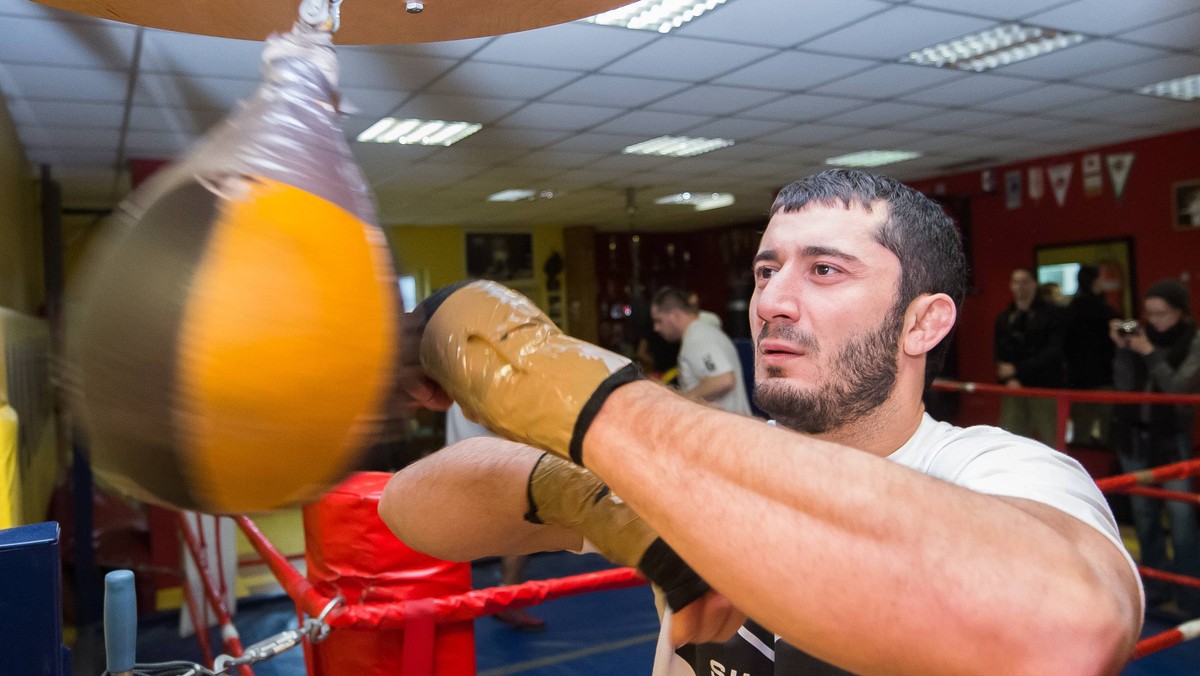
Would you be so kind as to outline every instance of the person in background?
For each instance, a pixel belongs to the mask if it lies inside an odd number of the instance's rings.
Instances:
[[[1038,294],[1041,299],[1050,304],[1065,308],[1069,301],[1062,292],[1060,283],[1055,282],[1046,282],[1038,285]]]
[[[655,294],[651,307],[654,330],[667,341],[681,343],[678,359],[680,392],[686,396],[733,413],[751,416],[749,401],[744,385],[741,363],[732,340],[716,325],[700,319],[700,312],[691,295],[679,289],[664,287]]]
[[[1122,391],[1192,394],[1200,392],[1200,334],[1191,313],[1187,288],[1176,279],[1163,279],[1150,286],[1143,299],[1144,323],[1111,321],[1110,336],[1117,349],[1113,364],[1114,385]],[[1124,473],[1192,459],[1196,405],[1130,404],[1117,406],[1113,428],[1118,456]],[[1168,556],[1161,519],[1165,502],[1141,496],[1129,496],[1143,565],[1200,578],[1200,545],[1195,505],[1171,499],[1165,505],[1174,560]],[[1174,600],[1166,583],[1145,579],[1148,606],[1200,618],[1200,590],[1179,585]],[[1191,492],[1192,479],[1178,479],[1162,484],[1168,490]]]
[[[1119,313],[1104,299],[1099,267],[1081,264],[1077,274],[1077,291],[1067,307],[1066,333],[1064,343],[1066,362],[1067,388],[1085,390],[1111,389],[1114,345],[1109,336],[1110,321],[1119,317]],[[1073,433],[1072,443],[1087,446],[1108,448],[1108,430],[1112,409],[1111,405],[1101,403],[1079,402],[1071,404],[1071,417]]]
[[[482,426],[467,419],[458,403],[454,403],[446,410],[446,424],[445,443],[447,447],[466,439],[478,437],[495,437],[492,433]],[[492,617],[517,630],[528,632],[540,632],[546,629],[545,621],[532,615],[520,608],[508,608],[495,613]],[[524,555],[502,555],[501,560],[501,585],[517,585],[524,581],[523,573],[528,557]]]
[[[1063,309],[1040,299],[1034,274],[1026,268],[1017,268],[1010,275],[1010,285],[1013,301],[996,319],[994,329],[994,353],[997,381],[1009,387],[1061,388],[1064,384],[1064,353],[1065,319]],[[1056,405],[1053,399],[1038,397],[1004,396],[1001,405],[1000,428],[1035,439],[1050,446],[1056,446]]]

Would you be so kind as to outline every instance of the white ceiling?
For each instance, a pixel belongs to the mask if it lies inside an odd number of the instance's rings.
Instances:
[[[633,227],[642,230],[706,227],[761,219],[775,188],[821,168],[825,158],[857,150],[887,148],[924,151],[924,157],[880,170],[906,180],[1060,153],[1200,126],[1200,101],[1182,102],[1140,96],[1136,87],[1200,72],[1200,3],[1195,0],[732,0],[669,35],[577,23],[494,37],[439,43],[340,48],[343,94],[358,110],[344,123],[349,140],[383,115],[478,121],[485,129],[448,149],[351,143],[378,201],[383,223],[456,224],[477,228],[555,224],[629,228],[625,188],[637,188]],[[174,157],[255,89],[262,44],[133,27],[44,8],[27,0],[0,0],[0,86],[31,166],[49,165],[69,208],[111,208],[128,189],[127,159]],[[1086,33],[1091,39],[1079,46],[982,74],[898,64],[897,59],[915,49],[996,25],[1002,21],[1019,21]],[[676,159],[621,155],[622,147],[663,134],[734,138],[736,145],[694,158]],[[734,192],[737,205],[704,213],[685,206],[654,206],[654,198],[682,191]],[[552,200],[503,204],[485,202],[487,195],[508,188],[536,188],[561,194]]]

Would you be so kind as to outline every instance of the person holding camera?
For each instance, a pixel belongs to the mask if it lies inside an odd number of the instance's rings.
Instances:
[[[1145,322],[1114,320],[1110,323],[1110,336],[1117,348],[1113,364],[1114,384],[1118,390],[1183,394],[1200,393],[1200,334],[1191,313],[1187,286],[1175,279],[1163,279],[1150,286],[1142,302]],[[1196,406],[1165,404],[1132,404],[1117,406],[1114,424],[1114,437],[1122,470],[1126,473],[1192,459]],[[1164,501],[1138,496],[1129,497],[1143,565],[1200,578],[1200,543],[1195,505],[1175,500],[1165,502],[1174,556],[1174,566],[1168,557],[1161,517]],[[1181,586],[1173,600],[1168,586],[1161,581],[1145,580],[1147,606],[1200,618],[1200,590]],[[1191,491],[1191,479],[1180,479],[1164,483],[1166,490]]]

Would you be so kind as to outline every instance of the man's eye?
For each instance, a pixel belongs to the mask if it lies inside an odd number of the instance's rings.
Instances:
[[[771,277],[775,272],[773,269],[765,267],[760,267],[755,270],[755,274],[756,278],[763,279],[767,279]]]
[[[813,266],[813,271],[819,276],[825,276],[835,273],[836,269],[830,265],[818,263]]]

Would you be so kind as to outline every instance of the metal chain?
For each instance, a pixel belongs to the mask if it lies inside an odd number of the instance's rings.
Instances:
[[[286,630],[269,637],[246,648],[240,658],[224,654],[217,657],[213,664],[216,674],[231,673],[236,667],[258,663],[274,657],[300,644],[306,638],[313,644],[320,643],[327,638],[332,628],[325,621],[326,617],[335,609],[346,601],[343,597],[339,596],[331,600],[316,618],[307,618],[300,628]]]

